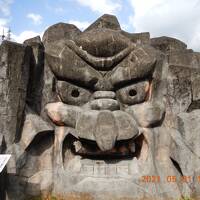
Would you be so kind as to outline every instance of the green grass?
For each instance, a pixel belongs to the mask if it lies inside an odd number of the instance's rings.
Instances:
[[[194,200],[194,199],[186,196],[179,199],[180,200]]]

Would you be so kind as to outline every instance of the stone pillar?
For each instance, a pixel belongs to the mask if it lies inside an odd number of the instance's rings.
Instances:
[[[7,147],[15,142],[19,140],[20,136],[21,128],[22,127],[24,110],[25,106],[27,89],[29,77],[29,67],[31,51],[31,48],[24,45],[19,44],[7,41],[4,41],[0,47],[0,96],[1,100],[0,103],[0,134],[4,135]]]

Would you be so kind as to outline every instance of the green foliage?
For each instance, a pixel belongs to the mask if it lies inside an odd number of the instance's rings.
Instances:
[[[195,200],[189,197],[186,196],[179,199],[180,200]]]
[[[50,200],[59,200],[57,198],[52,196],[51,198],[50,196]]]

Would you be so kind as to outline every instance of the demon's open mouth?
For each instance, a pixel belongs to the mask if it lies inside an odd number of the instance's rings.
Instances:
[[[69,134],[65,140],[63,146],[63,161],[65,156],[66,151],[70,151],[72,155],[77,156],[81,156],[82,159],[106,160],[115,160],[117,159],[122,160],[127,159],[131,159],[135,157],[138,159],[140,157],[143,144],[145,141],[144,135],[142,134],[136,138],[134,138],[126,140],[117,141],[115,145],[111,150],[103,151],[100,149],[95,141],[80,138],[78,139],[75,137]]]
[[[106,151],[101,151],[95,141],[93,141],[82,139],[74,141],[73,145],[72,150],[75,155],[79,155],[83,157],[84,158],[88,158],[106,159],[122,159],[135,157],[139,156],[141,149],[141,140],[140,138],[136,140],[132,139],[121,141],[117,141],[113,149]]]

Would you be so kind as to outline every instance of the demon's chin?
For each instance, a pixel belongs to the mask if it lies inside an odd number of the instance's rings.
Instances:
[[[148,156],[148,144],[143,133],[136,137],[127,140],[123,140],[117,141],[112,149],[106,151],[102,151],[99,147],[96,141],[89,140],[77,137],[76,136],[77,132],[75,130],[71,129],[69,133],[64,135],[62,146],[62,158],[63,166],[66,171],[70,171],[70,173],[86,177],[90,176],[99,177],[126,177],[133,176],[140,167],[140,164],[146,160]],[[68,129],[65,127],[56,127],[56,135],[62,134],[64,130]],[[72,132],[75,131],[76,133]]]

